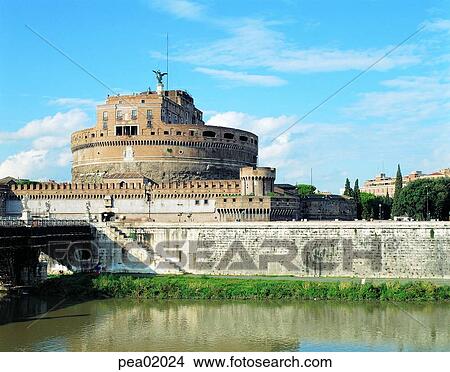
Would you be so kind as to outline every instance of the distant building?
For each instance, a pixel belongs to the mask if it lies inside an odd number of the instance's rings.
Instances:
[[[385,173],[381,173],[374,178],[375,179],[370,179],[364,182],[364,184],[361,188],[361,191],[373,194],[377,196],[384,196],[388,195],[392,198],[395,192],[395,185],[396,177],[388,177]],[[403,186],[406,186],[408,183],[420,178],[420,179],[427,178],[433,178],[450,177],[450,168],[446,168],[430,174],[425,174],[421,171],[414,171],[407,175],[403,177]]]

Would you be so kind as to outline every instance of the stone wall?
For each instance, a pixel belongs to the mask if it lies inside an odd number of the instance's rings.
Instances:
[[[149,224],[121,225],[121,229],[126,232],[133,230],[143,247],[150,248],[175,260],[188,272],[200,274],[245,275],[280,275],[403,278],[450,278],[450,224],[443,222],[325,222],[246,223],[184,224]]]
[[[6,215],[6,204],[7,194],[8,190],[2,189],[1,185],[0,188],[0,217],[5,217]]]

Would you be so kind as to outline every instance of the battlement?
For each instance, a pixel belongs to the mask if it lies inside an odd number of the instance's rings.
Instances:
[[[196,180],[198,181],[174,182],[169,182],[157,184],[151,186],[152,192],[152,197],[157,198],[186,198],[213,197],[217,197],[223,195],[238,195],[242,191],[240,190],[241,184],[239,180]]]
[[[102,198],[109,195],[113,195],[117,198],[145,198],[146,186],[143,182],[117,182],[97,183],[63,183],[49,182],[22,184],[14,184],[10,186],[10,193],[9,197],[17,197],[21,198],[25,196],[31,199],[73,199]]]

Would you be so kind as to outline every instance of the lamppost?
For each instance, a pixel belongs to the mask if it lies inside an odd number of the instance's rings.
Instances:
[[[148,204],[148,219],[150,222],[151,218],[151,190],[148,189],[146,185],[145,188],[145,193]]]
[[[379,220],[383,219],[382,218],[382,205],[383,204],[379,203]]]

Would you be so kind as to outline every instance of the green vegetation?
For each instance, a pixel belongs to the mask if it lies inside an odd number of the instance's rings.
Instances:
[[[316,187],[312,185],[306,184],[296,184],[296,188],[299,196],[301,197],[305,197],[314,194],[316,190]]]
[[[30,185],[39,183],[37,181],[33,181],[28,179],[18,179],[14,182],[18,185]]]
[[[402,284],[395,282],[382,283],[378,285],[370,283],[363,284],[348,282],[315,282],[296,280],[238,279],[232,278],[161,276],[136,278],[131,276],[111,276],[105,275],[94,279],[94,287],[100,292],[112,297],[122,297],[168,299],[249,299],[253,300],[274,299],[289,299],[310,300],[314,299],[327,300],[352,300],[423,301],[450,300],[450,286],[437,286],[431,283],[421,282],[414,282]]]
[[[395,216],[400,214],[399,203],[399,195],[400,195],[403,188],[403,178],[400,167],[399,163],[398,166],[396,177],[395,188],[393,204],[392,210],[392,214]]]
[[[344,196],[353,197],[353,190],[350,185],[350,182],[348,178],[346,178],[344,192],[343,194]]]
[[[432,179],[417,179],[401,189],[394,204],[396,204],[392,215],[399,216],[408,216],[418,220],[427,220],[431,219],[448,220],[450,215],[450,178],[446,177]]]
[[[166,276],[136,277],[129,275],[104,275],[98,276],[77,274],[48,280],[39,288],[40,292],[49,295],[58,294],[65,297],[80,296],[125,297],[143,299],[167,299],[254,300],[334,300],[357,301],[373,300],[384,301],[450,301],[450,286],[440,286],[432,283],[419,281],[406,283],[390,282],[375,284],[370,282],[363,284],[352,282],[332,281],[324,282],[293,280],[248,279],[198,276]]]
[[[35,294],[42,296],[72,298],[97,298],[103,296],[94,286],[94,280],[98,277],[93,274],[74,274],[72,275],[52,276],[36,288],[34,290]]]
[[[377,219],[382,219],[386,220],[390,218],[391,214],[392,203],[392,199],[387,196],[383,197],[374,195],[370,193],[362,192],[360,193],[361,213],[361,218],[366,220]]]
[[[353,190],[353,198],[355,199],[357,210],[357,219],[361,219],[362,217],[362,210],[361,197],[361,193],[359,187],[359,181],[360,180],[356,179]]]

